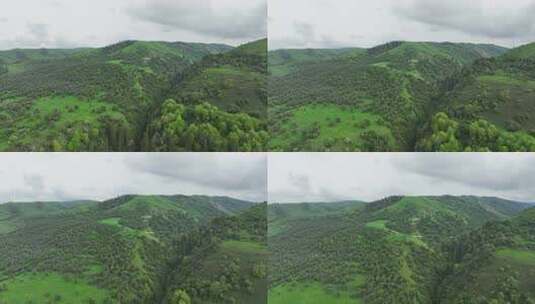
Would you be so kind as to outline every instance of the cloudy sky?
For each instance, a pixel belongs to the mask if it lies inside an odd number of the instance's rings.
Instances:
[[[326,48],[352,46],[369,47],[393,40],[469,42],[491,43],[507,46],[513,46],[535,41],[535,0],[382,0],[365,1],[345,0],[269,0],[269,30],[270,48]]]
[[[0,203],[11,201],[57,201],[87,199],[102,200],[125,194],[188,194],[222,195],[259,202],[266,200],[266,159],[264,154],[229,153],[170,153],[166,154],[144,153],[36,153],[5,153],[0,156]]]
[[[127,39],[225,43],[235,45],[267,36],[267,27],[267,0],[89,0],[3,0],[0,12],[0,49],[25,48],[66,48],[84,46],[103,46]]]
[[[371,201],[393,195],[469,195],[492,196],[535,203],[535,154],[523,154],[507,153],[503,154],[467,153],[439,154],[433,153],[306,153],[279,153],[270,155],[268,163],[268,189],[270,202],[302,202],[352,200]]]

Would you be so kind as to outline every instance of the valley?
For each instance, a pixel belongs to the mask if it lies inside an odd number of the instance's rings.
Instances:
[[[17,49],[0,52],[0,151],[123,151],[127,152],[138,151],[264,151],[267,141],[266,118],[266,101],[267,39],[234,47],[218,44],[147,41],[126,41],[101,48],[61,49]]]
[[[271,253],[269,279],[269,303],[431,303],[533,303],[535,299],[532,283],[535,277],[533,256],[535,252],[533,205],[490,197],[460,196],[442,196],[428,197],[396,196],[369,203],[358,202],[283,204],[270,204],[268,208],[268,246]]]
[[[403,151],[423,151],[436,152],[535,151],[531,114],[533,110],[530,101],[533,97],[533,66],[535,55],[533,44],[512,49],[486,44],[395,41],[370,48],[318,49],[283,49],[270,51],[268,55],[270,151],[392,152]]]
[[[104,201],[8,203],[0,205],[0,303],[20,304],[35,303],[205,303],[265,303],[267,281],[266,204],[257,204],[225,197],[193,196],[149,196],[127,195]]]

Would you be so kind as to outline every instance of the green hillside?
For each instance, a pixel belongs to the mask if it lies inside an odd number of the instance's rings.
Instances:
[[[283,204],[270,204],[267,215],[268,219],[268,236],[273,236],[282,232],[290,225],[292,221],[299,219],[304,219],[316,217],[321,217],[331,215],[339,215],[354,211],[364,207],[364,203],[359,201],[345,201],[341,202],[319,203],[305,203]]]
[[[168,293],[175,292],[168,278],[183,275],[182,268],[168,268],[176,261],[187,261],[186,255],[192,258],[204,258],[204,245],[221,246],[222,250],[211,254],[212,259],[233,259],[245,255],[244,262],[249,263],[236,271],[238,276],[248,276],[250,268],[261,267],[263,254],[249,254],[246,246],[261,246],[262,230],[241,221],[251,221],[250,214],[261,215],[260,207],[251,203],[224,197],[188,196],[138,196],[132,195],[101,202],[36,203],[15,203],[0,205],[0,303],[156,303],[174,303]],[[233,296],[254,297],[261,291],[257,288],[250,291],[238,281]],[[223,231],[221,235],[208,236],[197,243],[192,240],[203,235],[198,233],[205,231]],[[225,269],[218,269],[210,280],[216,280],[218,272],[224,273]],[[219,229],[217,223],[226,223]],[[233,248],[243,248],[246,253]],[[184,279],[191,279],[188,274]]]
[[[269,112],[271,141],[270,146],[274,151],[414,151],[421,128],[428,116],[429,107],[441,90],[444,82],[474,62],[485,58],[499,56],[507,49],[491,45],[396,41],[368,49],[312,50],[280,50],[270,52]]]
[[[512,59],[535,59],[535,43],[531,43],[513,49],[508,52],[504,55],[505,58]]]
[[[226,45],[171,42],[125,41],[107,47],[94,49],[52,50],[17,50],[0,52],[0,151],[117,151],[160,150],[193,151],[226,150],[234,143],[236,132],[239,137],[239,150],[261,150],[264,144],[265,112],[265,69],[257,69],[260,61],[267,62],[266,55],[261,56],[262,41],[235,48]],[[174,116],[181,114],[181,123],[177,126],[177,118],[170,119],[171,114],[163,111],[164,100],[172,99],[184,108],[179,114],[172,110]],[[209,106],[213,114],[206,116],[202,110],[195,111],[197,106]],[[152,113],[161,113],[167,117],[160,117]],[[152,131],[155,123],[159,130]]]
[[[445,82],[442,93],[431,106],[433,113],[439,113],[428,119],[427,130],[417,146],[417,150],[432,151],[535,151],[534,125],[532,117],[534,110],[532,101],[535,94],[535,50],[532,43],[509,51],[503,55],[495,58],[479,60],[472,65]]]
[[[268,255],[266,233],[267,228],[266,213],[266,203],[248,209],[233,216],[214,220],[208,225],[182,239],[182,243],[195,244],[193,251],[179,243],[175,249],[180,257],[170,265],[170,269],[175,269],[168,278],[167,297],[168,303],[177,303],[178,294],[187,294],[193,304],[240,303],[267,303],[267,259]]]
[[[278,77],[287,75],[296,70],[301,63],[328,60],[360,54],[365,52],[365,49],[351,48],[346,49],[305,49],[307,50],[291,49],[270,51],[268,55],[268,61],[269,63],[268,68],[270,76]]]
[[[268,138],[266,123],[267,115],[266,72],[267,74],[266,39],[243,45],[226,53],[203,57],[201,61],[191,66],[173,82],[168,95],[169,99],[152,114],[152,121],[144,135],[142,145],[144,150],[171,151],[265,151]]]
[[[447,290],[445,269],[451,268],[449,248],[457,239],[494,224],[498,225],[520,214],[531,205],[494,198],[441,196],[443,197],[392,197],[364,205],[359,208],[348,210],[340,204],[340,213],[327,213],[323,216],[298,217],[286,221],[284,229],[278,229],[277,233],[269,233],[270,273],[269,303],[284,303],[308,299],[306,303],[448,303],[446,296],[440,294],[440,290]],[[469,301],[478,299],[476,294],[471,298],[459,303],[486,303]],[[459,284],[463,284],[459,277],[451,278]],[[281,205],[273,205],[274,209],[280,209]],[[515,254],[503,250],[504,255]]]
[[[535,240],[534,236],[535,208],[530,208],[508,221],[488,224],[479,229],[459,238],[448,247],[451,266],[444,269],[444,277],[442,286],[448,287],[440,290],[441,303],[465,303],[466,299],[478,299],[478,302],[471,303],[535,303]]]

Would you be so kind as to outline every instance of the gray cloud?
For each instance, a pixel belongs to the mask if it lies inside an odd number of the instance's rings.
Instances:
[[[163,154],[156,158],[148,155],[141,160],[134,158],[127,160],[128,165],[135,170],[152,174],[166,179],[172,182],[179,180],[219,189],[223,189],[235,191],[263,191],[267,182],[266,163],[264,158],[256,158],[248,159],[245,154],[225,155],[215,153],[211,154],[183,153],[180,158],[172,154]]]
[[[407,19],[430,25],[437,31],[439,28],[459,31],[467,34],[492,38],[519,38],[532,37],[535,32],[535,2],[527,3],[524,5],[509,1],[511,7],[498,9],[481,0],[469,1],[446,1],[424,0],[415,0],[408,2],[401,1],[399,5],[394,6],[394,13]]]
[[[295,31],[297,35],[295,36],[299,38],[296,40],[300,40],[305,43],[309,41],[314,41],[316,38],[316,33],[313,25],[309,23],[296,21],[294,24]]]
[[[48,153],[38,154],[17,153],[0,155],[0,162],[5,170],[0,173],[0,202],[15,201],[57,201],[87,199],[102,200],[126,194],[179,194],[192,195],[196,194],[226,196],[253,201],[265,201],[267,196],[266,165],[266,157],[262,154],[206,153],[87,153]]]
[[[337,39],[336,36],[323,33],[320,32],[314,24],[308,22],[294,21],[292,25],[292,30],[288,31],[293,35],[281,38],[273,39],[273,41],[269,41],[271,50],[290,46],[293,48],[304,48],[320,46],[323,48],[337,48],[351,46],[351,44]],[[354,34],[351,37],[362,37]]]
[[[27,27],[28,29],[29,34],[39,41],[44,41],[48,39],[49,37],[48,29],[48,25],[47,24],[37,23],[28,23]]]
[[[25,201],[29,200],[34,201],[67,201],[80,199],[83,198],[75,193],[69,192],[71,191],[56,184],[52,185],[47,185],[45,181],[45,176],[41,174],[31,174],[24,174],[22,177],[22,181],[13,186],[9,187],[9,189],[0,189],[0,203],[11,201]]]
[[[270,49],[289,48],[327,48],[351,46],[358,47],[371,47],[393,40],[489,43],[507,46],[513,46],[535,41],[535,0],[382,0],[366,1],[344,0],[329,1],[319,0],[269,0],[269,41]]]
[[[518,191],[533,196],[535,195],[535,189],[531,191],[531,185],[535,184],[535,157],[518,154],[508,155],[504,154],[500,157],[483,154],[465,154],[461,156],[457,156],[452,154],[444,154],[438,162],[436,157],[424,156],[412,156],[411,159],[393,159],[393,163],[396,167],[405,172],[417,174],[432,179],[438,183],[449,182],[454,182],[463,185],[468,185],[473,188],[506,193]]]
[[[218,6],[216,1],[212,0],[151,0],[146,2],[142,5],[134,7],[128,11],[133,17],[164,26],[193,32],[214,37],[221,37],[233,39],[251,39],[262,38],[267,35],[267,5],[266,1],[249,1],[235,0],[226,7]],[[248,3],[253,5],[246,8]]]
[[[42,176],[37,174],[32,174],[30,175],[24,175],[24,182],[27,186],[28,185],[32,192],[36,193],[40,193],[41,192],[45,189],[44,180]]]
[[[269,192],[270,202],[289,202],[334,201],[348,199],[371,201],[393,195],[467,195],[494,196],[516,200],[535,202],[535,163],[535,154],[443,153],[426,154],[422,153],[325,153],[321,154],[309,153],[270,154],[269,167]]]
[[[312,189],[310,189],[310,184],[309,177],[305,175],[301,175],[292,173],[290,173],[288,178],[291,185],[303,192],[308,192]]]
[[[22,48],[39,48],[43,47],[66,48],[71,48],[79,46],[81,45],[77,42],[69,39],[58,34],[51,35],[49,31],[49,25],[41,23],[28,23],[26,26],[25,33],[17,36],[10,40],[0,40],[0,49],[7,49],[13,46],[16,46]]]
[[[170,41],[185,41],[209,43],[223,43],[237,45],[267,35],[266,12],[266,0],[103,0],[83,1],[61,0],[26,0],[22,1],[10,1],[9,5],[3,5],[0,14],[0,49],[31,48],[103,47],[124,40]]]

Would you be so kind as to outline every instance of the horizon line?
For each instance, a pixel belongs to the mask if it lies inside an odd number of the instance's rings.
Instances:
[[[525,43],[512,47],[490,42],[470,42],[464,41],[454,42],[446,40],[442,41],[422,40],[404,40],[391,40],[369,47],[365,47],[354,45],[343,46],[333,47],[290,47],[270,48],[268,47],[268,51],[293,50],[324,50],[357,49],[370,49],[390,43],[395,42],[423,43],[435,43],[439,44],[443,43],[458,44],[486,45],[501,47],[510,50],[517,48],[534,43],[535,41]]]

